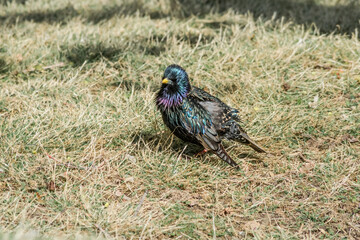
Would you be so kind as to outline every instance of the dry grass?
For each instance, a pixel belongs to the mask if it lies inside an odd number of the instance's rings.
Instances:
[[[299,19],[311,19],[305,11],[297,13],[292,22],[290,13],[286,15],[286,9],[280,9],[290,20],[278,16],[258,18],[260,10],[244,13],[233,11],[227,4],[203,5],[199,16],[186,16],[188,1],[139,1],[117,2],[80,1],[73,3],[40,0],[21,3],[12,2],[0,9],[0,113],[0,228],[5,239],[36,239],[40,237],[86,239],[90,236],[104,238],[219,238],[292,239],[307,238],[360,239],[360,108],[360,44],[356,33],[348,35],[332,34],[322,35],[317,28],[299,25]],[[226,148],[241,166],[241,171],[233,170],[210,153],[201,159],[189,157],[196,150],[170,135],[155,108],[153,99],[165,67],[172,63],[178,63],[188,71],[193,85],[203,87],[229,104],[239,109],[247,131],[273,154],[265,156],[238,144],[227,143]],[[286,3],[295,8],[302,5],[338,9],[330,13],[345,16],[346,6],[334,5],[332,1],[294,1]],[[358,23],[346,26],[353,31]]]

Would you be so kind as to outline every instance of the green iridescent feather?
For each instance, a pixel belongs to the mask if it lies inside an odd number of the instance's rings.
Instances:
[[[176,136],[185,141],[193,143],[204,147],[205,149],[214,151],[218,156],[232,166],[237,167],[236,163],[226,152],[221,142],[225,138],[229,140],[234,140],[250,146],[259,152],[265,152],[262,148],[255,143],[246,133],[239,123],[240,119],[238,115],[238,110],[230,107],[217,98],[213,96],[201,89],[195,87],[191,88],[187,74],[184,69],[177,65],[170,65],[165,71],[162,86],[156,97],[156,104],[162,115],[164,122]]]

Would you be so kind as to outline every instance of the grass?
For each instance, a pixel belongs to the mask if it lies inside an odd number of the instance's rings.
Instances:
[[[353,5],[329,0],[307,1],[287,1],[283,8],[270,0],[261,5],[258,1],[196,4],[189,10],[189,1],[72,1],[5,1],[0,10],[0,219],[1,239],[26,239],[151,238],[215,238],[296,239],[305,238],[328,239],[360,239],[360,108],[360,44],[357,31],[358,23],[357,1]],[[266,155],[258,154],[248,147],[228,142],[225,147],[241,167],[240,171],[233,170],[211,153],[199,158],[190,157],[197,150],[172,136],[163,123],[154,105],[154,98],[166,65],[177,63],[186,69],[193,85],[202,87],[239,110],[247,132],[272,154]],[[317,14],[317,10],[324,14],[321,19]]]

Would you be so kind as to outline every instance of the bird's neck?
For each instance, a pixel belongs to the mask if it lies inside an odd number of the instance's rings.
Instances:
[[[158,107],[162,110],[167,110],[169,109],[178,107],[182,105],[184,98],[186,98],[188,93],[188,91],[182,92],[174,92],[170,93],[165,89],[161,89],[158,93],[156,99],[156,103]]]

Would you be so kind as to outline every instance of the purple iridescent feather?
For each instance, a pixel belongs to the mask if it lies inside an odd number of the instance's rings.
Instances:
[[[168,109],[169,108],[178,106],[182,104],[182,100],[187,97],[188,93],[191,89],[188,78],[188,76],[184,69],[176,65],[170,65],[165,71],[164,76],[170,80],[173,80],[174,84],[173,86],[167,86],[163,85],[156,98],[156,105],[160,108]],[[174,80],[177,79],[177,81]]]
[[[184,69],[177,65],[170,65],[165,71],[161,88],[156,97],[156,104],[162,115],[163,121],[175,135],[185,141],[194,143],[207,149],[215,152],[219,157],[232,166],[236,167],[237,163],[227,154],[221,142],[223,138],[230,140],[234,140],[250,146],[259,152],[266,152],[253,141],[252,141],[239,124],[238,110],[230,107],[217,98],[213,96],[201,89],[195,87],[191,88],[187,74]]]

